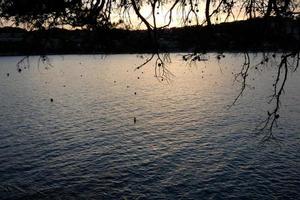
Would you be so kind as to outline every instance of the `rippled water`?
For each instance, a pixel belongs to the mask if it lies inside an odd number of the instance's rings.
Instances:
[[[246,92],[234,107],[227,109],[238,93],[239,83],[233,84],[233,76],[241,67],[243,56],[236,54],[228,54],[219,63],[214,54],[209,54],[209,61],[191,66],[180,61],[181,55],[171,54],[172,62],[168,67],[174,75],[170,84],[160,83],[155,79],[152,63],[137,71],[133,69],[144,60],[135,55],[87,56],[49,56],[52,66],[41,63],[37,65],[39,58],[34,56],[29,59],[30,68],[18,73],[15,65],[22,57],[0,57],[0,199],[300,199],[300,76],[299,72],[289,74],[286,90],[283,99],[279,127],[274,131],[279,142],[260,143],[262,135],[254,134],[254,129],[266,116],[268,108],[272,106],[266,103],[272,91],[273,76],[276,72],[274,64],[251,71],[250,85],[253,89],[247,88]],[[253,63],[260,60],[255,55],[251,55]],[[135,116],[138,122],[132,122]]]

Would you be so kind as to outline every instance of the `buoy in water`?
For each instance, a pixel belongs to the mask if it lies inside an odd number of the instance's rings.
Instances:
[[[50,100],[50,102],[53,102],[54,101],[52,97]]]

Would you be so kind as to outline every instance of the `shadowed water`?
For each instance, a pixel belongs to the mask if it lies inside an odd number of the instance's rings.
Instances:
[[[227,54],[225,58],[218,61],[215,54],[209,54],[209,61],[190,66],[181,61],[181,55],[171,54],[172,62],[168,69],[175,75],[169,84],[160,83],[155,79],[152,63],[134,72],[135,67],[144,60],[134,55],[88,56],[49,56],[52,66],[38,62],[39,57],[31,57],[29,61],[30,66],[18,73],[16,64],[22,57],[0,57],[0,199],[190,199],[300,199],[300,92],[299,72],[289,73],[288,80],[282,102],[279,125],[274,133],[279,142],[260,143],[263,134],[256,135],[254,129],[267,115],[267,110],[273,106],[267,104],[276,72],[275,58],[266,66],[261,67],[257,70],[252,69],[249,79],[249,88],[234,107],[227,109],[239,91],[239,83],[233,84],[233,74],[239,71],[243,62],[243,56],[238,54]],[[259,56],[251,55],[253,63],[259,62]],[[134,116],[138,120],[134,124]]]

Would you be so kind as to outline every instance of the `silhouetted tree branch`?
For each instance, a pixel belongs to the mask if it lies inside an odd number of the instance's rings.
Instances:
[[[269,102],[270,103],[274,102],[274,108],[270,111],[267,112],[268,116],[266,120],[262,122],[262,126],[261,131],[268,129],[268,133],[270,133],[264,139],[268,139],[273,137],[273,130],[274,126],[277,126],[277,120],[279,119],[280,115],[279,113],[281,104],[281,98],[284,92],[285,86],[287,81],[288,75],[289,70],[296,71],[299,65],[299,52],[291,52],[293,53],[284,54],[282,55],[280,63],[277,70],[277,75],[275,81],[273,85],[273,94],[269,97],[271,98]],[[288,61],[293,58],[293,64],[292,64]]]
[[[239,94],[236,97],[233,102],[229,107],[232,107],[238,100],[242,95],[244,92],[247,85],[247,77],[249,76],[250,62],[249,54],[248,53],[244,53],[244,62],[243,64],[240,72],[234,75],[234,80],[241,83],[241,86]]]

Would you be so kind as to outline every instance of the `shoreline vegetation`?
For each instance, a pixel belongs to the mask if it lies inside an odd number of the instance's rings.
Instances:
[[[210,26],[190,26],[179,28],[172,28],[157,30],[159,48],[160,52],[261,52],[300,51],[300,19],[287,19],[286,18],[258,18],[249,20],[224,23]],[[151,41],[147,30],[102,29],[95,30],[91,31],[87,30],[70,30],[55,28],[47,30],[26,31],[25,29],[9,27],[2,27],[0,30],[0,56],[42,55],[81,54],[110,54],[153,53]]]

